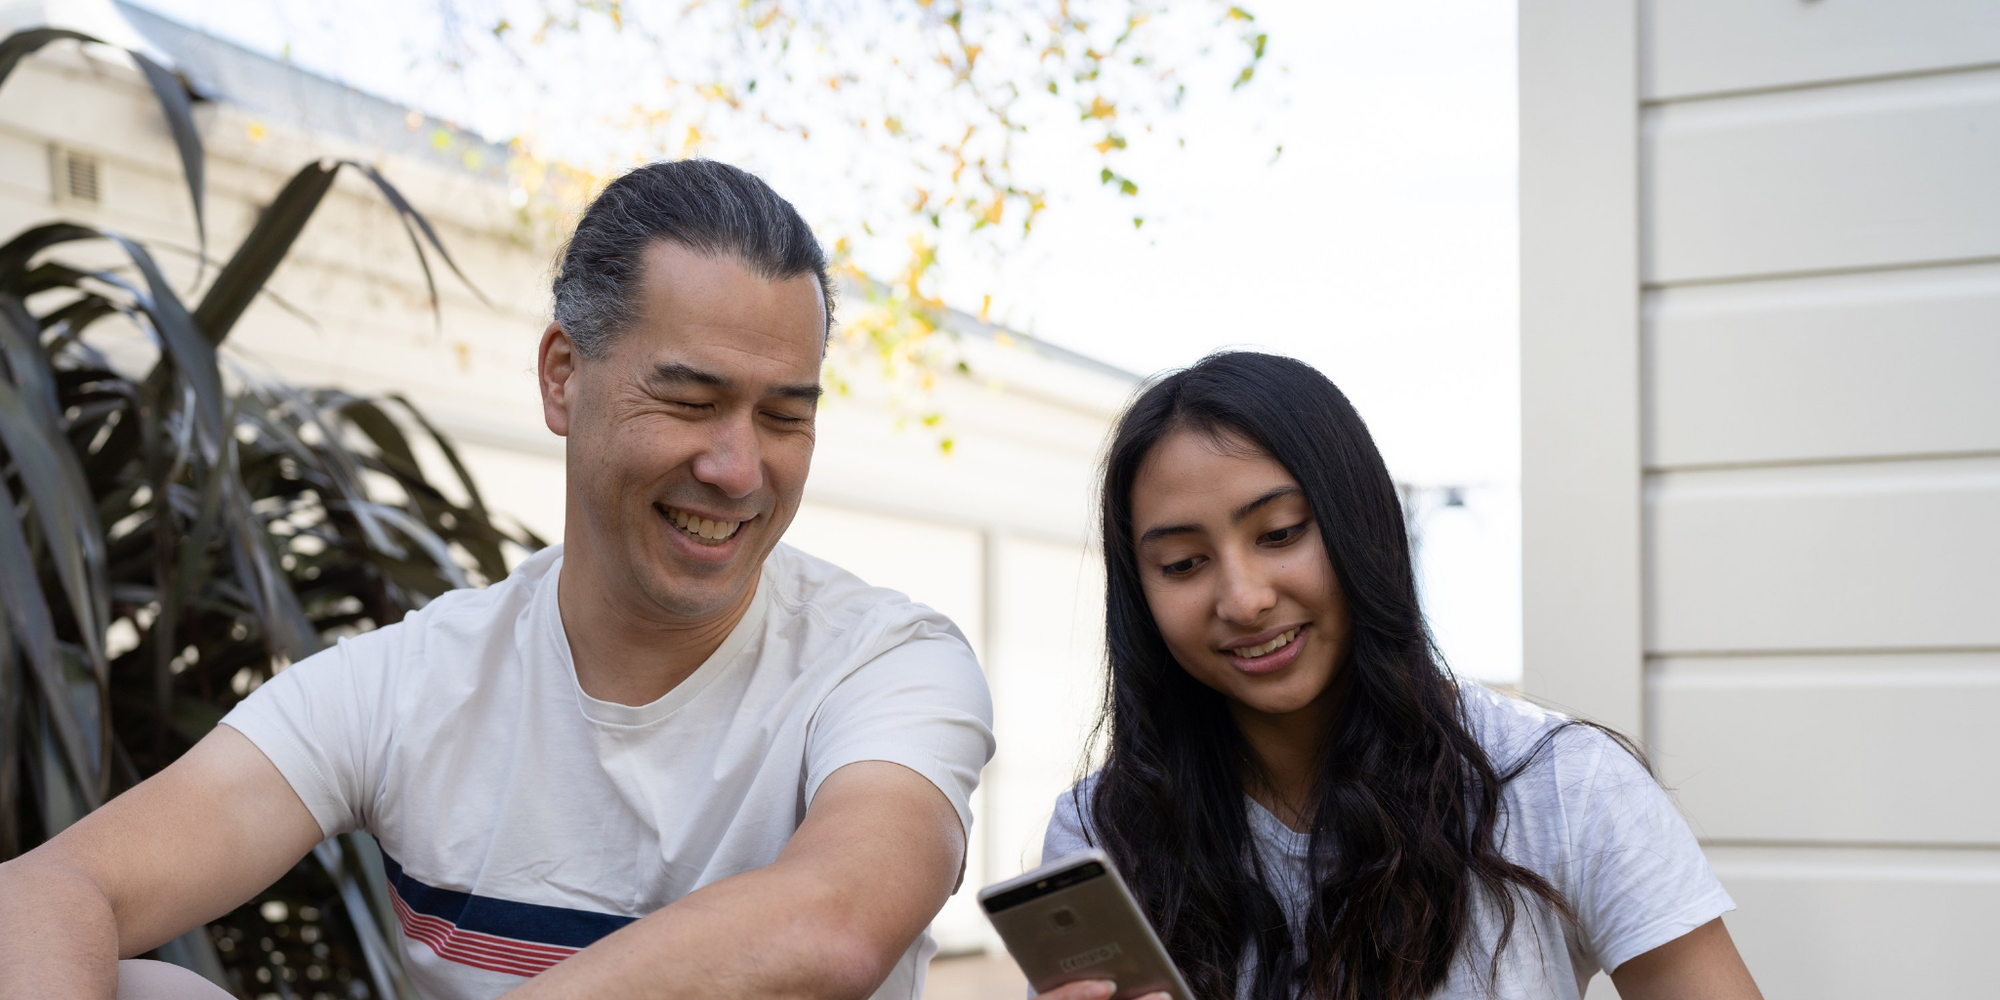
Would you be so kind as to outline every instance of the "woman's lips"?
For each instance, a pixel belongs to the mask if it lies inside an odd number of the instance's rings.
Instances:
[[[1281,670],[1290,665],[1298,656],[1310,625],[1301,625],[1296,628],[1289,641],[1274,649],[1253,657],[1242,656],[1233,651],[1225,651],[1225,655],[1236,669],[1247,674],[1258,675],[1267,674]]]

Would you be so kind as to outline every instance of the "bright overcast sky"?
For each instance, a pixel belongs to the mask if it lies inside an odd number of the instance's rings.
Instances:
[[[977,291],[992,290],[997,320],[1144,374],[1191,362],[1218,345],[1255,345],[1304,358],[1342,385],[1369,421],[1399,478],[1430,483],[1511,484],[1517,477],[1514,11],[1511,3],[1465,0],[1412,4],[1373,0],[1265,0],[1252,5],[1272,39],[1267,74],[1284,67],[1285,77],[1241,94],[1193,99],[1173,129],[1188,136],[1187,148],[1134,149],[1123,170],[1145,183],[1146,228],[1132,229],[1132,204],[1088,189],[1057,199],[1032,240],[998,270],[959,268],[944,289],[955,304],[977,310]],[[408,48],[382,29],[423,8],[363,0],[333,7],[250,0],[139,0],[177,19],[395,99],[411,100]],[[463,108],[428,108],[464,120]]]

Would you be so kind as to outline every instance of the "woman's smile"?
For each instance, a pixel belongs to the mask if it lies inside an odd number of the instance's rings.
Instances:
[[[1245,674],[1260,675],[1274,673],[1290,665],[1297,657],[1305,644],[1305,633],[1310,624],[1294,625],[1263,641],[1247,642],[1222,650],[1234,667]]]

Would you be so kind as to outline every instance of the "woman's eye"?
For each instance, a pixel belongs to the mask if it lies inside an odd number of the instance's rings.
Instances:
[[[1267,544],[1281,544],[1289,541],[1296,537],[1306,529],[1304,523],[1268,532],[1259,537],[1259,542]]]
[[[1183,575],[1193,570],[1198,562],[1198,557],[1191,557],[1162,567],[1162,571],[1169,576]]]

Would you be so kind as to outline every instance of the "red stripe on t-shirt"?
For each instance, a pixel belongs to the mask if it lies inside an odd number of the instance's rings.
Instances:
[[[580,949],[542,944],[463,930],[444,918],[414,912],[391,885],[391,898],[405,935],[428,946],[440,957],[452,962],[488,971],[531,977],[544,971]]]

